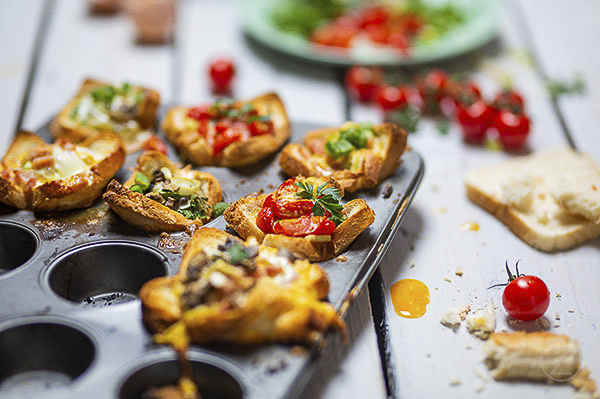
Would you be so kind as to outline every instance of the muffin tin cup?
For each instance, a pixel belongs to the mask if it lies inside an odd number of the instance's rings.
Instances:
[[[154,345],[151,334],[142,325],[142,312],[137,292],[146,281],[156,277],[175,275],[181,261],[183,245],[190,238],[185,232],[169,234],[176,246],[162,247],[160,233],[147,233],[126,225],[99,198],[89,209],[44,215],[23,211],[0,212],[1,250],[10,254],[0,270],[0,299],[0,366],[2,370],[0,397],[26,397],[102,398],[135,396],[149,384],[176,383],[180,368],[175,354],[170,348]],[[203,398],[224,397],[248,399],[270,397],[302,397],[302,390],[311,372],[320,347],[339,336],[329,333],[320,341],[302,351],[292,350],[293,344],[275,343],[253,346],[226,344],[204,346],[192,345],[190,352]],[[375,223],[358,237],[345,253],[346,262],[331,260],[321,263],[330,280],[329,300],[335,308],[343,311],[376,269],[396,233],[423,175],[424,165],[418,153],[407,152],[397,172],[375,189],[346,195],[344,202],[357,198],[364,198],[376,213]],[[221,183],[226,201],[231,202],[248,194],[272,191],[286,178],[280,171],[275,155],[258,164],[238,169],[203,167],[198,169],[213,174]],[[58,325],[67,327],[47,327],[86,353],[90,352],[87,339],[91,342],[94,354],[89,364],[72,356],[60,361],[49,351],[46,364],[39,365],[29,354],[46,350],[32,345],[27,349],[10,337],[31,335],[31,327],[18,327],[30,323]],[[320,126],[292,123],[292,141],[299,142],[306,132]],[[119,174],[121,180],[128,178],[129,172],[135,165],[138,154],[130,154]],[[221,216],[206,225],[225,230],[228,225]],[[51,135],[46,125],[37,132],[49,142]],[[393,188],[392,196],[384,199],[382,190],[389,183]],[[16,343],[13,352],[1,353],[8,341]],[[176,152],[168,143],[170,156],[177,161]],[[26,395],[20,390],[23,386],[29,387]],[[13,327],[22,329],[5,332]]]

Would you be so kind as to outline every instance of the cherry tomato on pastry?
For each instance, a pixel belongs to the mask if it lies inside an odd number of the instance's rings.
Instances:
[[[315,216],[305,215],[298,218],[290,219],[285,219],[276,221],[273,227],[274,233],[290,236],[302,237],[308,235],[331,235],[335,229],[335,224],[324,216]]]
[[[158,151],[166,155],[168,151],[168,149],[166,145],[159,137],[156,136],[152,136],[146,140],[143,145],[143,149],[145,150],[149,150]]]
[[[254,121],[250,122],[248,126],[249,128],[250,134],[253,136],[257,136],[267,134],[273,132],[274,128],[273,122],[269,120],[267,121]]]
[[[305,199],[299,199],[295,194],[299,192],[299,188],[295,184],[295,179],[291,178],[281,184],[276,191],[273,199],[275,203],[274,212],[277,217],[282,219],[289,218],[295,218],[312,213],[313,203],[311,200]]]
[[[266,234],[270,234],[274,232],[273,230],[273,226],[275,222],[276,218],[274,213],[273,208],[267,207],[263,207],[259,212],[257,216],[257,224],[258,228]]]

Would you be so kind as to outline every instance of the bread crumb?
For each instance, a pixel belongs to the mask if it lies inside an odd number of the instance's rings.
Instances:
[[[555,320],[560,320],[560,316],[559,313],[556,313],[555,318]]]
[[[415,263],[414,259],[410,261],[409,268],[413,268],[415,267]]]
[[[445,281],[449,283],[451,283],[451,279],[449,277],[445,277],[444,280]]]
[[[390,184],[386,184],[384,187],[382,194],[383,198],[386,199],[388,198],[392,195],[393,191],[393,186]]]
[[[480,309],[466,317],[468,331],[473,335],[483,340],[488,339],[491,333],[493,333],[495,329],[496,323],[494,308],[494,304],[489,304],[484,308]]]
[[[304,346],[300,345],[295,345],[291,347],[290,352],[292,355],[301,356],[306,355],[308,352],[306,348]]]
[[[448,211],[449,210],[445,207],[436,207],[435,209],[434,207],[434,212],[437,213],[444,214],[442,213],[447,213]]]
[[[560,299],[561,297],[561,293],[559,292],[556,293],[556,298]]]
[[[347,257],[343,255],[340,255],[335,258],[335,260],[338,262],[345,262],[349,259]]]
[[[463,231],[478,231],[480,228],[479,224],[475,222],[466,222],[462,224],[458,227]]]
[[[568,312],[571,313],[575,313],[575,311],[571,309],[569,309]]]
[[[545,318],[541,318],[540,321],[541,324],[544,329],[546,329],[550,328],[550,322]]]
[[[461,380],[457,378],[455,378],[449,381],[449,385],[453,386],[457,386],[461,384]]]
[[[553,325],[554,328],[558,328],[562,326],[561,325],[557,323]]]
[[[587,368],[582,368],[576,376],[569,381],[569,384],[573,386],[577,391],[582,391],[590,393],[596,393],[596,386],[595,381],[591,378],[590,374],[590,370]]]
[[[445,311],[442,315],[440,320],[441,324],[447,327],[451,328],[456,331],[459,328],[462,321],[465,320],[466,316],[470,310],[469,304],[464,306],[459,306],[450,308]]]
[[[465,347],[468,351],[469,350],[473,349],[473,346],[472,345],[468,345]]]
[[[463,274],[463,269],[459,267],[457,269],[456,267],[455,274],[458,276],[462,276]]]

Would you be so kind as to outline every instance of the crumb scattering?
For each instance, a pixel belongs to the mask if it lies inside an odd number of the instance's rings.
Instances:
[[[347,257],[343,255],[340,255],[335,258],[335,260],[338,262],[345,262],[349,259]]]
[[[445,281],[451,283],[451,279],[449,277],[445,277],[444,280]]]
[[[466,317],[470,310],[470,305],[466,305],[464,306],[459,306],[450,308],[445,311],[442,315],[440,320],[441,324],[447,327],[451,328],[456,331],[460,326],[462,322]]]
[[[496,325],[496,321],[494,309],[494,305],[491,303],[484,308],[482,308],[467,316],[466,319],[468,331],[473,335],[483,340],[487,340],[489,338],[490,334],[494,332]]]
[[[455,274],[458,276],[462,276],[463,274],[463,269],[459,267],[457,267],[455,271]]]
[[[451,386],[457,386],[461,384],[461,380],[457,378],[455,378],[451,380],[450,379],[449,384]]]

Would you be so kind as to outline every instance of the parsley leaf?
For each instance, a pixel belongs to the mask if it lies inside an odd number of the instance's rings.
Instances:
[[[328,185],[328,182],[322,183],[315,189],[313,185],[309,183],[299,181],[294,184],[302,190],[295,194],[299,198],[312,200],[314,203],[312,210],[315,216],[324,216],[328,213],[330,214],[329,219],[337,225],[344,221],[347,217],[342,213],[343,207],[339,202],[341,199],[341,192],[336,188]]]
[[[244,246],[238,243],[234,243],[228,250],[227,248],[227,253],[229,258],[229,262],[233,265],[239,264],[249,257],[245,250]]]

